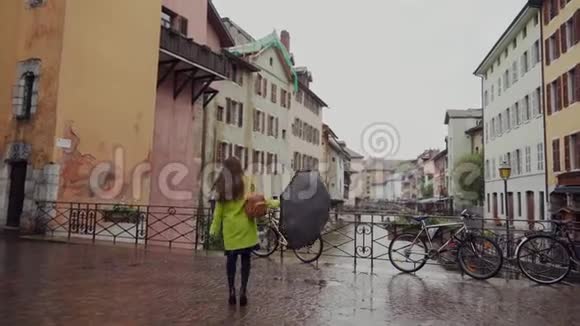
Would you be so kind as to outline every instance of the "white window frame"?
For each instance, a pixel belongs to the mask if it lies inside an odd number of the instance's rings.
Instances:
[[[531,173],[532,160],[531,155],[531,148],[530,146],[526,146],[525,149],[525,172],[527,173]]]
[[[537,146],[537,157],[538,163],[537,165],[538,171],[544,171],[545,167],[544,162],[544,145],[543,143],[539,143]]]

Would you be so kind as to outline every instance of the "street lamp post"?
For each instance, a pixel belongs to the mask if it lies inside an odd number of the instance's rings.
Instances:
[[[507,182],[511,175],[511,168],[508,162],[503,161],[499,168],[499,176],[503,179],[504,183],[505,210],[506,214],[506,243],[507,257],[510,258],[511,256],[511,251],[510,244],[511,234],[509,217],[510,211],[509,213],[508,194],[508,189]]]

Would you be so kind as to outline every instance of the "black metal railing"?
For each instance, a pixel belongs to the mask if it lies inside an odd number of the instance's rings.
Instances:
[[[148,246],[149,244],[190,249],[218,250],[224,247],[219,243],[222,239],[209,239],[209,228],[213,213],[212,205],[208,208],[133,205],[129,206],[101,203],[85,203],[37,202],[36,225],[37,232],[46,236],[87,239],[94,242],[100,240],[129,243]],[[322,233],[324,248],[321,256],[352,259],[354,270],[363,261],[370,262],[370,268],[372,273],[376,262],[389,260],[388,249],[391,240],[402,233],[416,233],[420,231],[421,225],[405,212],[396,211],[357,210],[351,208],[347,210],[338,209],[331,212],[329,221]],[[506,231],[505,220],[474,218],[463,220],[470,231],[482,234],[495,240],[500,246],[505,258],[504,271],[518,271],[511,263],[513,257],[507,257],[508,253],[515,253],[516,248],[524,237],[536,232],[550,232],[554,230],[554,224],[550,221],[510,220],[512,226],[509,235]],[[446,242],[457,228],[451,227],[441,227],[436,234],[431,234],[431,240],[436,248]],[[427,219],[426,224],[436,224],[458,222],[461,218],[454,216],[434,216]],[[453,261],[443,260],[428,262],[434,264],[445,263],[449,266],[454,266]],[[276,216],[280,213],[272,210],[271,214]],[[285,247],[280,250],[283,257]]]
[[[214,52],[208,47],[197,43],[168,28],[161,26],[160,48],[175,54],[218,74],[225,76],[227,72],[227,60],[225,56]]]
[[[189,207],[126,205],[98,203],[42,202],[38,202],[35,219],[36,232],[45,236],[86,239],[93,241],[100,240],[140,244],[146,245],[150,244],[197,249],[205,240],[205,232],[198,232],[205,229],[200,226],[208,220],[212,210]]]

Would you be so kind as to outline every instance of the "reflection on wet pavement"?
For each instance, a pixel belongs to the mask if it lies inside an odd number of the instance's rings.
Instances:
[[[5,325],[280,325],[351,325],[355,323],[366,325],[570,325],[577,323],[576,313],[580,308],[580,288],[566,284],[550,287],[537,286],[526,280],[507,280],[499,278],[481,282],[446,271],[437,266],[428,266],[416,275],[397,274],[388,261],[375,262],[374,274],[362,263],[359,269],[360,273],[352,273],[352,260],[334,259],[320,262],[318,266],[304,265],[285,257],[283,265],[278,257],[264,260],[254,260],[250,289],[250,306],[244,309],[228,307],[226,300],[226,282],[223,257],[194,256],[189,252],[145,251],[132,248],[59,244],[39,242],[9,242],[0,240],[0,324]]]

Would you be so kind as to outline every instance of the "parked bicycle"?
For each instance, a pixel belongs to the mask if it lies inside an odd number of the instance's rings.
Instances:
[[[530,279],[540,284],[555,284],[565,279],[572,269],[580,266],[580,246],[575,243],[571,235],[574,222],[570,223],[557,221],[552,221],[554,228],[553,232],[538,233],[525,238],[516,249],[516,254],[518,266],[524,275]]]
[[[263,222],[258,224],[258,231],[259,249],[252,251],[256,256],[265,258],[271,256],[280,246],[284,247],[288,247],[288,242],[280,228],[279,219],[274,214],[270,214]],[[302,248],[292,249],[299,260],[305,263],[311,263],[319,259],[323,251],[323,242],[322,237],[320,234],[312,243]]]
[[[469,231],[464,219],[472,217],[464,210],[461,214],[461,222],[429,225],[424,222],[430,217],[426,216],[413,218],[422,225],[419,234],[404,233],[397,236],[391,241],[388,252],[390,260],[394,267],[403,272],[410,273],[418,271],[431,259],[444,258],[441,254],[456,249],[456,261],[463,272],[476,279],[487,279],[495,276],[501,269],[503,262],[503,256],[499,245],[491,239]],[[448,241],[438,248],[434,246],[433,241],[436,231],[441,228],[457,228]]]

